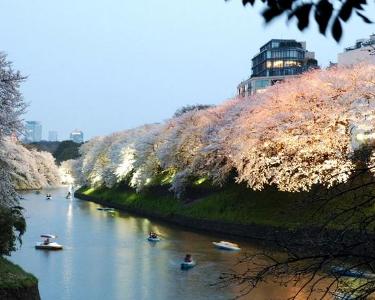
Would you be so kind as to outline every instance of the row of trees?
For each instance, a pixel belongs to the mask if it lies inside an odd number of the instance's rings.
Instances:
[[[317,70],[269,88],[266,92],[258,94],[247,99],[232,99],[218,106],[189,110],[170,119],[163,123],[147,125],[102,137],[96,137],[81,147],[81,158],[64,164],[81,184],[97,187],[105,185],[110,188],[117,183],[126,181],[130,186],[140,190],[152,184],[169,183],[177,196],[183,195],[186,186],[198,179],[210,180],[212,184],[223,185],[233,173],[237,182],[245,182],[251,189],[260,190],[269,185],[274,185],[280,190],[294,192],[311,189],[312,185],[319,184],[327,186],[346,181],[356,166],[353,154],[355,149],[372,137],[369,131],[374,125],[375,66],[360,65],[350,69]]]
[[[22,145],[9,139],[5,139],[2,143],[2,146],[0,150],[0,160],[6,163],[9,169],[11,179],[14,186],[17,190],[28,189],[39,189],[45,187],[59,185],[61,180],[60,177],[59,170],[55,163],[55,160],[49,152],[42,151],[38,151],[34,149],[29,150]]]
[[[16,241],[24,232],[26,228],[26,224],[19,206],[19,198],[12,181],[11,174],[11,168],[1,155],[0,160],[0,249],[0,255],[10,253],[10,251],[15,250]],[[21,82],[25,79],[20,73],[13,70],[10,63],[6,60],[6,55],[0,53],[0,149],[5,149],[4,144],[7,137],[21,130],[22,126],[20,118],[24,111],[26,106],[19,90]]]
[[[22,207],[19,206],[19,196],[15,190],[22,189],[39,188],[59,183],[59,174],[53,158],[49,153],[32,150],[30,151],[21,145],[13,141],[11,137],[20,134],[23,130],[21,117],[26,107],[20,92],[20,84],[26,79],[19,72],[12,69],[12,64],[8,62],[5,54],[0,53],[0,255],[6,254],[7,255],[16,248],[16,241],[20,239],[26,228],[26,224],[22,212]]]

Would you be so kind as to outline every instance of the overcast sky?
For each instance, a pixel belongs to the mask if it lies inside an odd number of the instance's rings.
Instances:
[[[49,129],[58,131],[59,139],[67,139],[70,131],[76,128],[83,130],[86,139],[98,135],[102,135],[147,123],[162,121],[171,116],[177,108],[187,104],[215,104],[234,96],[237,83],[251,75],[251,56],[271,38],[292,38],[306,41],[308,50],[315,51],[317,59],[322,66],[337,60],[337,54],[345,47],[352,45],[356,39],[366,37],[375,31],[374,25],[363,24],[357,17],[346,25],[342,42],[337,45],[331,37],[321,36],[314,27],[302,33],[281,19],[266,27],[257,9],[243,7],[240,0],[192,0],[186,1],[164,0],[63,0],[0,0],[2,15],[0,19],[0,29],[1,50],[7,53],[16,68],[29,78],[22,88],[26,102],[30,104],[25,119],[41,121],[43,126],[43,135],[46,139]],[[369,17],[375,16],[375,9],[373,4],[366,12]]]

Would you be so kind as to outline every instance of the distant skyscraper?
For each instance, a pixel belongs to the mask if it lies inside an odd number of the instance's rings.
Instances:
[[[42,136],[42,126],[40,122],[36,121],[26,121],[26,123],[25,142],[29,143],[42,141],[41,140]]]
[[[71,140],[76,143],[83,143],[84,140],[83,133],[82,131],[75,129],[77,130],[72,131],[70,134],[70,140]]]
[[[52,142],[57,141],[58,141],[58,136],[57,131],[49,131],[48,136],[48,140]]]

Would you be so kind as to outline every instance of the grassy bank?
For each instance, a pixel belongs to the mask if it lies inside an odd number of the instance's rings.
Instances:
[[[178,215],[203,220],[207,220],[241,224],[249,224],[268,225],[293,229],[308,224],[315,225],[322,222],[325,217],[321,214],[318,216],[312,216],[311,212],[315,209],[314,205],[305,200],[310,196],[306,193],[289,193],[277,191],[273,189],[257,192],[251,190],[242,185],[232,184],[220,189],[203,193],[204,195],[192,201],[185,201],[174,198],[173,195],[166,190],[150,190],[146,192],[138,194],[135,191],[125,187],[118,187],[110,189],[106,188],[92,189],[94,188],[82,188],[77,192],[92,198],[123,206],[125,208],[131,208],[148,212],[161,214],[163,216]]]
[[[172,216],[182,216],[202,220],[207,220],[238,224],[253,224],[295,229],[306,227],[316,227],[333,218],[334,214],[344,209],[348,209],[357,203],[367,193],[372,192],[372,184],[367,188],[341,194],[339,190],[331,191],[316,187],[311,193],[303,192],[295,193],[281,192],[272,188],[268,188],[262,191],[254,191],[243,185],[233,183],[221,188],[214,188],[207,185],[200,185],[191,187],[185,200],[176,199],[166,186],[155,186],[142,193],[138,193],[126,186],[120,186],[113,188],[100,188],[96,189],[84,187],[77,192],[98,200],[103,200],[127,208],[131,208],[148,213],[156,213],[165,217]],[[349,221],[353,221],[364,214],[375,214],[375,206],[371,204],[361,207],[361,214],[355,214],[351,216],[335,217],[335,221],[327,226],[337,229]],[[340,190],[351,189],[358,184],[362,184],[367,177],[362,177],[356,181],[351,182],[349,186],[340,186]],[[325,207],[316,214],[317,207]],[[324,200],[316,201],[317,195]],[[334,194],[339,192],[340,196]]]
[[[11,289],[28,288],[37,286],[38,280],[31,274],[26,272],[21,268],[19,266],[12,263],[6,259],[0,256],[0,289]]]

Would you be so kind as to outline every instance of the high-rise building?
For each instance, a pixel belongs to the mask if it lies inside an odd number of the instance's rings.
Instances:
[[[240,83],[237,88],[237,94],[243,96],[256,93],[288,77],[293,77],[313,68],[318,68],[318,63],[313,52],[306,51],[306,42],[299,42],[295,40],[277,39],[272,39],[260,48],[260,51],[252,59],[252,73],[250,78]]]
[[[83,143],[84,140],[83,133],[82,131],[75,129],[77,130],[72,131],[70,134],[70,140],[71,140],[76,143]]]
[[[55,142],[53,141],[58,141],[58,135],[57,131],[49,131],[48,134],[48,141]]]
[[[24,141],[28,143],[37,142],[41,141],[42,137],[42,126],[40,122],[36,121],[26,121],[25,129],[25,134]]]
[[[346,47],[344,52],[338,54],[338,66],[340,67],[345,66],[349,66],[360,63],[368,63],[375,64],[375,34],[372,34],[369,39],[360,39],[356,41],[355,45],[347,48]]]

